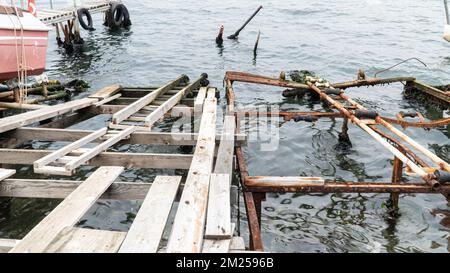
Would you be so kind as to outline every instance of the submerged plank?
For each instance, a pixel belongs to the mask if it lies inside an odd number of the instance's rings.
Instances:
[[[180,184],[181,178],[180,176],[157,176],[150,189],[132,224],[122,245],[119,252],[126,253],[156,253],[161,240],[166,223]]]
[[[102,230],[98,230],[83,228],[67,227],[62,230],[43,252],[48,253],[114,253],[118,251],[126,235],[125,232],[110,231]]]
[[[28,233],[10,252],[16,253],[29,252],[43,252],[46,248],[63,229],[75,225],[88,210],[96,201],[108,188],[125,168],[121,167],[102,167],[97,170],[84,182],[64,200],[49,214]]]
[[[210,175],[212,170],[213,164],[215,145],[216,119],[217,101],[215,97],[215,92],[208,92],[208,97],[205,103],[205,106],[201,121],[198,140],[183,192],[175,218],[172,231],[167,248],[167,252],[200,252],[202,247],[206,216],[208,197]]]

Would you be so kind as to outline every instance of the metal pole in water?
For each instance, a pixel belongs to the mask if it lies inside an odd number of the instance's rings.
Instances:
[[[445,10],[446,15],[446,19],[447,25],[450,25],[449,11],[448,10],[447,0],[444,0]]]
[[[53,2],[54,1],[50,0],[50,8],[53,9]]]

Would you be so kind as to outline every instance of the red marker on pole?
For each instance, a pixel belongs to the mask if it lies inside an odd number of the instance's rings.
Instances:
[[[37,17],[36,6],[35,0],[29,0],[28,3],[28,10],[33,16]]]

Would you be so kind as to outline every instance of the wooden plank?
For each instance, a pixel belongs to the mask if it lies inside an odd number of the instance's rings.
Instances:
[[[241,237],[233,237],[231,240],[230,247],[230,251],[244,251],[246,250],[245,246],[245,242],[243,238]]]
[[[112,101],[116,99],[121,97],[123,95],[119,94],[117,94],[102,100],[94,104],[94,106],[98,107],[99,106],[103,105]]]
[[[231,220],[230,188],[230,174],[220,174],[212,173],[210,180],[210,187],[208,201],[208,205],[206,225],[205,238],[210,239],[229,239],[232,237]]]
[[[176,105],[190,92],[199,85],[203,77],[200,77],[195,81],[191,83],[171,97],[163,103],[155,110],[145,118],[145,126],[149,127],[153,126],[153,124],[159,120],[164,117],[164,115]]]
[[[450,96],[445,93],[445,92],[441,90],[423,83],[416,80],[415,80],[412,82],[414,87],[415,88],[432,96],[450,105]]]
[[[200,88],[194,103],[194,112],[197,113],[201,113],[203,109],[204,102],[206,97],[207,89],[209,88],[205,87],[202,87]]]
[[[16,170],[12,169],[8,169],[0,168],[0,181],[1,181],[12,176],[16,173]]]
[[[129,168],[167,169],[189,169],[190,164],[192,159],[192,155],[186,154],[175,154],[153,153],[135,153],[113,152],[103,152],[89,161],[86,165],[93,166],[125,166]],[[51,153],[51,151],[43,150],[10,149],[0,149],[0,164],[14,164],[27,165],[32,164],[37,160]],[[79,155],[85,150],[72,153],[75,155]]]
[[[73,142],[94,132],[93,130],[67,129],[44,128],[26,127],[22,127],[10,132],[6,133],[5,137],[10,138],[14,138],[21,141],[35,140],[44,141],[66,141]],[[140,144],[163,145],[183,145],[187,146],[196,144],[198,133],[182,133],[160,132],[134,132],[129,139],[124,140],[120,143],[127,144]],[[234,134],[234,141],[236,146],[246,146],[246,134]],[[216,135],[216,143],[220,144],[221,135]],[[94,142],[100,142],[100,138],[99,140],[94,140]]]
[[[0,239],[0,253],[7,253],[21,240],[8,239]]]
[[[93,94],[88,97],[90,98],[94,98],[102,100],[106,99],[116,94],[122,90],[122,86],[117,84],[116,84],[109,86],[105,87]]]
[[[174,221],[172,232],[167,247],[167,252],[200,252],[203,244],[203,236],[204,232],[208,197],[210,175],[212,170],[213,164],[215,145],[216,119],[217,101],[215,97],[215,92],[208,92],[208,96],[205,105],[200,127],[198,140],[190,168],[187,177],[185,185]]]
[[[304,177],[274,176],[253,176],[245,178],[245,184],[249,186],[276,186],[283,187],[296,186],[319,185],[324,185],[325,183],[324,179],[320,177]]]
[[[126,235],[126,232],[122,232],[90,229],[84,228],[67,227],[62,230],[43,252],[48,253],[113,253],[117,252]]]
[[[157,89],[151,93],[141,98],[113,115],[112,120],[113,124],[117,124],[128,118],[130,116],[152,102],[154,100],[160,95],[178,85],[187,76],[182,75],[176,79],[176,80],[172,81]]]
[[[230,174],[230,184],[231,182],[232,175],[233,169],[233,164],[234,144],[235,122],[234,116],[228,115],[224,119],[223,131],[222,133],[221,140],[219,145],[216,163],[214,170],[215,173]]]
[[[166,223],[180,184],[181,178],[180,176],[157,176],[150,189],[132,224],[122,245],[119,252],[124,253],[155,253],[157,252]]]
[[[93,158],[102,152],[107,150],[110,147],[117,143],[121,140],[127,137],[137,129],[133,126],[131,126],[112,137],[95,147],[89,150],[88,152],[84,153],[74,160],[66,164],[66,170],[71,171],[75,169],[81,165],[86,163],[89,160]]]
[[[66,113],[75,111],[89,106],[97,102],[97,99],[85,98],[65,103],[47,107],[41,109],[35,110],[20,114],[0,119],[0,133],[4,132],[24,126],[53,117]]]
[[[45,108],[46,108],[50,107],[48,105],[32,104],[23,103],[5,102],[0,102],[0,107],[4,108],[13,109],[18,109],[33,110]]]
[[[39,168],[41,168],[50,163],[68,154],[74,150],[83,146],[98,138],[103,135],[107,132],[107,128],[106,127],[98,130],[62,148],[57,150],[46,156],[34,162],[34,168],[35,170]]]
[[[202,252],[205,253],[228,253],[230,249],[231,245],[232,237],[225,239],[206,239],[204,240]],[[234,222],[231,226],[232,233],[234,233],[235,227],[235,226]]]
[[[43,252],[46,248],[53,240],[65,227],[69,227],[75,225],[88,210],[96,201],[108,188],[121,173],[125,169],[122,167],[102,167],[97,170],[84,182],[64,200],[49,214],[26,235],[10,252],[16,253],[29,252]]]

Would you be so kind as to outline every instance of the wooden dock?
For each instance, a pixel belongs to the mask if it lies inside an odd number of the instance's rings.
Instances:
[[[234,146],[245,144],[245,137],[235,133],[235,120],[233,116],[220,117],[217,113],[217,89],[201,85],[204,75],[189,83],[186,76],[182,75],[160,87],[138,88],[124,88],[118,85],[108,86],[86,98],[30,111],[0,120],[1,143],[0,164],[7,164],[8,169],[0,169],[0,197],[55,198],[64,200],[55,208],[23,238],[9,239],[0,239],[0,252],[22,253],[33,252],[119,252],[134,253],[171,252],[245,252],[244,240],[235,234],[236,226],[231,216],[230,191],[234,168]],[[76,226],[78,222],[97,200],[103,199],[142,200],[142,204],[128,232],[89,229]],[[33,165],[35,173],[62,176],[71,176],[84,166],[100,166],[85,181],[40,179],[14,179],[16,169],[10,168],[17,164]],[[121,182],[119,177],[128,168],[171,169],[185,169],[188,177],[160,175],[147,183]],[[126,144],[193,146],[194,154],[140,153],[111,152],[107,150]],[[168,122],[175,117],[195,114],[200,123],[198,131],[183,133],[165,133],[152,130],[155,124]],[[71,126],[101,114],[110,114],[111,122],[96,130],[66,129]],[[20,145],[30,140],[63,141],[68,144],[58,150],[39,150],[21,149]],[[163,243],[163,232],[169,232],[168,243]],[[174,222],[167,221],[171,212],[176,216]],[[218,129],[221,123],[224,130]]]
[[[111,1],[107,0],[92,0],[88,1],[83,1],[82,5],[74,7],[68,7],[61,9],[56,8],[52,9],[39,9],[37,13],[37,17],[44,23],[47,25],[52,25],[65,22],[76,19],[77,13],[77,8],[84,8],[88,9],[91,14],[103,12],[107,11],[109,9]]]

